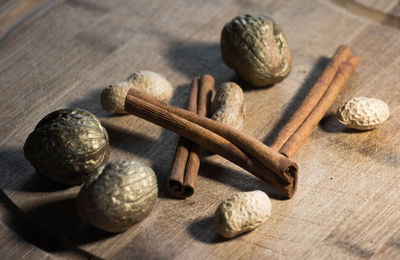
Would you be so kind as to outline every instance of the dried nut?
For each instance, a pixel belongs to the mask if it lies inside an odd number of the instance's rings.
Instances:
[[[153,208],[157,198],[158,189],[156,177],[152,169],[138,162],[132,161],[117,161],[98,168],[96,173],[90,175],[88,182],[82,187],[77,197],[77,211],[81,218],[98,228],[110,232],[122,232],[126,230],[134,224],[145,218]]]
[[[245,112],[244,97],[242,89],[236,84],[232,82],[226,82],[221,85],[218,89],[212,104],[212,109],[213,113],[211,118],[222,123],[232,126],[238,130],[242,130],[244,126]]]
[[[338,108],[337,115],[339,122],[344,125],[350,128],[360,130],[368,130],[373,129],[377,127],[387,120],[389,116],[389,109],[386,103],[381,100],[374,98],[358,97],[354,97],[348,101],[344,103]]]
[[[49,114],[38,123],[34,130],[28,137],[24,146],[24,152],[25,156],[31,163],[38,173],[55,181],[64,184],[79,184],[83,182],[87,179],[87,175],[102,164],[107,162],[109,157],[109,149],[108,136],[107,132],[95,116],[87,111],[79,109],[61,109]]]
[[[279,25],[271,18],[263,15],[243,15],[235,18],[224,26],[221,34],[220,45],[223,59],[226,64],[235,71],[241,77],[255,86],[264,86],[276,83],[282,81],[289,73],[291,69],[292,58],[285,35]]]
[[[172,97],[173,93],[173,88],[163,75],[158,74],[154,72],[148,71],[139,71],[134,73],[125,81],[121,82],[111,85],[103,90],[101,94],[101,104],[105,110],[111,113],[119,113],[123,114],[126,113],[124,109],[125,99],[128,92],[130,88],[135,88],[148,94],[156,98],[161,101],[165,102],[169,102]]]
[[[254,229],[261,225],[271,214],[271,203],[269,197],[262,191],[257,190],[255,191],[238,193],[221,203],[214,214],[214,224],[217,232],[226,238],[231,238],[243,233]]]

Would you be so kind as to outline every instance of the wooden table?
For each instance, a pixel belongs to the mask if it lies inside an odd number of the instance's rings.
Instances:
[[[2,0],[0,4],[0,143],[1,188],[5,191],[0,202],[0,254],[2,258],[80,258],[93,257],[123,259],[155,258],[200,259],[245,259],[290,258],[294,259],[349,258],[400,259],[400,54],[400,2],[393,0],[361,0],[279,1],[267,0],[185,1],[69,0]],[[186,101],[191,78],[206,73],[213,74],[217,84],[235,79],[235,75],[222,61],[219,48],[220,32],[224,24],[237,15],[245,13],[264,13],[274,18],[285,30],[294,58],[291,75],[281,83],[269,88],[244,88],[247,111],[245,132],[268,144],[298,106],[326,64],[328,58],[340,44],[348,44],[362,59],[362,63],[318,127],[293,159],[300,165],[298,192],[291,200],[280,200],[269,187],[251,175],[218,156],[209,156],[203,160],[195,195],[185,200],[172,199],[167,193],[165,183],[174,153],[177,135],[134,116],[113,116],[103,110],[99,102],[99,93],[108,84],[126,79],[135,70],[151,70],[165,75],[176,90],[171,104],[182,107]],[[75,197],[80,187],[67,188],[52,184],[38,176],[23,155],[23,145],[27,136],[44,115],[64,107],[87,109],[99,117],[108,131],[112,148],[110,160],[135,159],[153,168],[158,176],[159,196],[156,207],[147,218],[124,233],[113,235],[99,231],[82,222],[75,212]],[[212,218],[213,212],[222,200],[238,192],[261,189],[272,196],[272,215],[266,223],[254,231],[230,240],[225,240],[214,231]],[[351,131],[338,124],[334,114],[338,105],[354,96],[376,97],[387,102],[391,111],[391,118],[380,129],[364,132]],[[32,226],[33,222],[46,228],[51,234]],[[5,194],[15,203],[11,205]]]

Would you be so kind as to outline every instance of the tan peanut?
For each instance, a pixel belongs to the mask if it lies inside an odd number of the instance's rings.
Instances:
[[[245,112],[244,97],[242,89],[236,83],[230,82],[226,82],[221,85],[218,89],[214,98],[212,105],[212,114],[211,118],[222,123],[229,125],[239,130],[243,130],[245,117]]]
[[[220,204],[214,215],[214,225],[218,233],[227,238],[231,238],[248,231],[253,230],[262,224],[271,214],[271,203],[268,195],[261,191],[257,190],[249,192],[241,192],[229,198]]]
[[[139,71],[134,73],[125,81],[113,84],[104,89],[101,94],[101,104],[105,110],[111,113],[118,113],[125,114],[124,106],[125,102],[125,98],[130,88],[135,88],[144,92],[156,98],[161,101],[169,102],[172,97],[173,93],[173,88],[163,75],[154,72],[148,71]]]
[[[360,130],[368,130],[373,129],[377,127],[387,120],[389,116],[389,109],[386,103],[381,100],[374,98],[358,97],[354,97],[341,105],[338,109],[337,113],[337,117],[340,123],[350,128]]]

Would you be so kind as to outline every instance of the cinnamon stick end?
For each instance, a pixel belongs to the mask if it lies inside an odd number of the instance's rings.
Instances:
[[[337,48],[336,53],[344,53],[344,51],[347,55],[347,52],[350,57],[351,53],[351,50],[349,46],[344,44],[342,45],[341,45]]]
[[[169,192],[173,197],[181,199],[184,199],[193,195],[194,193],[194,187],[190,185],[183,185],[180,181],[169,178],[168,177],[167,184],[167,188]]]
[[[285,180],[286,184],[287,185],[282,185],[281,189],[280,190],[284,196],[285,195],[289,199],[293,197],[296,192],[297,188],[298,176],[298,168],[297,164],[288,159],[287,160],[284,156],[280,161],[280,165],[282,166],[282,173],[281,177]]]
[[[291,176],[292,181],[290,183],[287,187],[287,194],[285,194],[289,199],[293,197],[296,192],[297,188],[298,176],[297,171],[298,173],[298,168],[296,164],[289,166],[285,172],[287,175]]]
[[[182,196],[182,198],[186,198],[192,196],[194,193],[194,187],[186,185],[184,185]]]
[[[170,178],[168,178],[167,183],[167,188],[170,194],[177,198],[182,198],[182,194],[184,193],[184,189],[182,183],[176,180],[174,180]]]
[[[204,74],[201,78],[202,83],[205,84],[209,84],[214,85],[214,78],[209,74]]]

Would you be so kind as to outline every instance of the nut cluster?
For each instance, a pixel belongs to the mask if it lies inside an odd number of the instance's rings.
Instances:
[[[39,173],[57,182],[67,184],[80,184],[85,182],[77,197],[77,211],[81,218],[98,228],[110,232],[123,232],[146,217],[154,207],[158,194],[157,179],[153,170],[138,162],[132,161],[118,161],[107,164],[109,156],[108,134],[95,116],[87,111],[79,109],[62,109],[49,114],[38,123],[35,129],[28,137],[24,146],[24,154]],[[198,143],[199,147],[203,146],[222,155],[257,176],[270,182],[291,197],[296,189],[297,179],[297,165],[281,154],[290,154],[267,147],[258,141],[239,132],[244,127],[245,109],[243,90],[236,83],[230,82],[223,83],[217,91],[212,104],[212,119],[230,126],[238,131],[201,117],[207,113],[195,115],[158,101],[170,102],[174,89],[164,76],[150,71],[139,71],[134,73],[125,81],[111,85],[102,91],[100,100],[104,109],[112,113],[124,113],[129,112],[156,123]],[[279,25],[271,18],[263,15],[242,15],[235,18],[225,25],[221,33],[220,45],[223,61],[245,80],[255,86],[265,86],[282,81],[291,72],[292,56],[284,33]],[[271,202],[267,194],[260,190],[248,192],[241,192],[222,202],[216,210],[214,216],[214,224],[217,232],[227,239],[258,228],[271,214]],[[356,97],[340,106],[337,113],[339,122],[353,129],[366,130],[375,128],[383,123],[389,116],[388,106],[382,101],[374,98]],[[187,153],[184,162],[176,167],[186,165],[181,179],[177,179],[190,188],[194,187],[193,177],[186,173],[187,169],[196,169],[196,175],[201,157],[191,157],[194,163],[186,163],[191,154],[200,155],[202,150],[192,147]],[[349,67],[350,62],[344,61],[332,75],[338,75],[343,78],[332,82],[344,83],[356,66]],[[192,102],[198,111],[207,105],[199,105],[201,98],[194,97]],[[273,170],[274,176],[268,178],[263,175],[268,167]],[[212,92],[214,81],[209,74],[208,85],[212,81],[212,89],[208,86],[207,95]],[[190,146],[182,142],[182,151]],[[302,127],[308,131],[312,131],[311,127]],[[323,118],[316,116],[306,118]],[[330,86],[336,84],[326,83]]]

